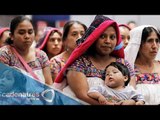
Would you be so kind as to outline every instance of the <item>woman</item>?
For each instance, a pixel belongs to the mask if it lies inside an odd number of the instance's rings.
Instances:
[[[49,85],[52,85],[52,80],[50,72],[49,63],[48,57],[47,57],[46,53],[40,50],[37,50],[31,46],[33,42],[35,35],[31,19],[27,17],[23,16],[18,16],[13,19],[10,24],[10,37],[7,41],[8,45],[4,46],[0,48],[0,62],[1,62],[10,66],[12,66],[19,69],[26,74],[29,74],[30,76],[43,83],[45,83]]]
[[[9,32],[10,32],[8,27],[4,27],[0,28],[0,47],[4,46],[5,44],[6,39],[9,37]]]
[[[126,65],[129,69],[131,74],[131,81],[134,81],[134,72],[127,61],[124,60],[124,50],[122,42],[120,38],[119,28],[118,27],[117,23],[109,18],[104,16],[99,15],[97,16],[96,16],[94,20],[88,29],[85,34],[78,42],[82,42],[72,53],[68,60],[66,64],[57,77],[53,85],[57,88],[64,90],[63,88],[65,88],[67,84],[68,85],[78,98],[87,102],[90,104],[99,104],[98,101],[87,96],[87,91],[88,91],[91,84],[101,84],[100,82],[96,82],[91,79],[88,82],[87,79],[89,77],[97,77],[101,79],[104,73],[105,66],[109,65],[112,62],[121,62]],[[126,104],[135,104],[134,100],[129,100]]]
[[[54,81],[56,77],[65,64],[73,50],[75,49],[77,45],[76,44],[77,39],[81,38],[84,34],[87,28],[84,24],[78,21],[69,21],[64,25],[63,34],[63,38],[62,36],[63,44],[64,51],[60,54],[52,58],[51,57],[50,63],[51,61],[51,67],[52,77],[53,81]]]
[[[62,51],[62,34],[60,30],[56,28],[50,27],[46,27],[42,36],[42,39],[41,37],[39,41],[38,39],[38,42],[36,46],[36,48],[40,48],[38,49],[45,51],[43,52],[47,52],[46,53],[49,58],[50,59],[55,56],[61,53]]]
[[[136,83],[136,88],[144,95],[146,102],[146,104],[160,104],[160,98],[159,100],[160,92],[160,85],[159,87],[160,79],[160,62],[156,60],[155,59],[159,49],[160,39],[160,35],[156,27],[151,25],[143,25],[135,28],[130,31],[130,41],[128,45],[125,49],[125,56],[126,60],[130,61],[130,62],[133,68],[134,67],[137,80]]]
[[[123,42],[124,48],[127,46],[130,38],[130,30],[131,30],[127,25],[123,24],[119,24],[119,28],[121,36]]]

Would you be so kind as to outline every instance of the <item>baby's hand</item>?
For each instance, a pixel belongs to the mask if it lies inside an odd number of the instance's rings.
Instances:
[[[135,105],[136,104],[134,100],[124,100],[119,102],[115,103],[118,105]]]
[[[138,101],[137,100],[136,105],[144,105],[145,104],[144,101]]]
[[[122,105],[123,101],[118,101],[120,102],[115,102],[114,105]]]
[[[98,100],[101,105],[114,105],[114,103],[107,101],[106,98],[102,97],[98,97],[100,98]]]

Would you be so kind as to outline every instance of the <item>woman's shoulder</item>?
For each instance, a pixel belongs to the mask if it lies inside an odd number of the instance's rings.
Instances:
[[[78,67],[81,67],[82,69],[91,67],[92,66],[92,62],[90,60],[88,56],[83,55],[79,57],[71,64],[71,67],[76,67],[74,66]]]
[[[6,45],[2,47],[0,49],[2,51],[11,51],[10,45]]]
[[[89,64],[89,67],[92,63],[90,59],[89,60],[89,56],[85,55],[80,56],[78,59],[77,58],[75,62],[80,64],[84,64],[88,66]]]
[[[63,53],[59,54],[51,58],[50,61],[56,61],[54,60],[59,61],[63,61],[64,60]]]
[[[0,54],[3,55],[7,55],[8,56],[13,55],[13,51],[11,49],[10,45],[6,45],[0,48]]]
[[[36,56],[40,57],[43,56],[47,56],[46,52],[44,52],[44,51],[37,48],[35,49],[36,51]]]
[[[54,67],[58,65],[60,68],[60,66],[64,66],[66,62],[65,61],[65,60],[62,55],[61,53],[61,55],[57,55],[53,57],[50,59],[51,67],[55,66],[53,67],[57,68],[58,67]]]

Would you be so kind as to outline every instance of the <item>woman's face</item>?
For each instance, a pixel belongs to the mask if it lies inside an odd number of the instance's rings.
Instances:
[[[120,32],[123,43],[124,47],[125,48],[128,44],[130,37],[130,32],[128,28],[121,26],[123,27],[119,27]]]
[[[4,72],[3,73],[0,77],[0,91],[3,92],[9,92],[12,88],[13,90],[13,87],[15,80],[11,71],[7,70]]]
[[[62,49],[62,36],[57,32],[55,32],[51,34],[48,39],[49,39],[47,42],[47,51],[48,53],[46,54],[50,54],[52,57],[60,53]]]
[[[96,42],[96,50],[99,55],[104,55],[102,56],[107,55],[108,55],[112,52],[113,52],[114,49],[116,45],[117,41],[117,37],[115,29],[111,26],[107,28],[104,32],[98,39]]]
[[[142,43],[142,44],[139,51],[139,55],[142,56],[146,57],[148,59],[155,59],[156,56],[158,52],[159,48],[160,44],[159,46],[160,42],[159,44],[159,39],[155,31],[151,32],[150,34],[147,38],[146,42],[144,43]]]
[[[85,30],[83,26],[77,23],[74,23],[70,28],[70,29],[67,36],[66,40],[64,41],[65,45],[66,47],[67,45],[67,48],[71,51],[73,51],[76,47],[77,46],[76,43],[77,39],[81,38],[84,34],[85,32]]]
[[[22,50],[24,50],[29,49],[32,44],[33,41],[35,36],[34,30],[32,24],[29,22],[31,21],[25,20],[20,23],[19,24],[15,30],[13,34],[13,36],[11,33],[11,38],[13,41],[14,46]]]

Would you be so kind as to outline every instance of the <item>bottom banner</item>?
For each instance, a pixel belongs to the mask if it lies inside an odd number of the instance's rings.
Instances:
[[[74,98],[68,95],[63,93],[60,91],[42,83],[23,73],[17,69],[11,67],[1,63],[0,64],[0,105],[88,105],[87,103],[76,98]]]

